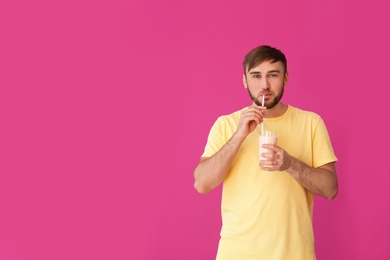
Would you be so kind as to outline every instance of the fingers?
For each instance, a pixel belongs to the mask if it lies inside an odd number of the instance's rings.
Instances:
[[[282,165],[281,161],[283,157],[282,155],[282,151],[277,145],[271,144],[262,144],[262,147],[265,148],[265,152],[260,155],[265,159],[260,161],[263,166],[269,167],[273,167],[274,168],[280,166],[278,165]]]
[[[242,112],[242,116],[247,122],[250,121],[254,121],[258,124],[262,123],[264,114],[261,108],[262,107],[253,106],[251,106]]]
[[[262,123],[263,121],[263,113],[262,111],[266,108],[264,107],[253,105],[250,106],[246,108],[248,109],[243,109],[241,112],[240,119],[237,131],[238,134],[245,137],[256,129],[257,125]]]
[[[277,160],[269,159],[265,159],[267,160],[262,160],[260,161],[260,165],[261,169],[268,171],[280,171],[280,166]]]
[[[268,171],[285,171],[288,167],[290,159],[291,161],[291,156],[290,156],[281,148],[276,145],[268,144],[263,144],[263,147],[268,149],[268,150],[272,152],[262,153],[262,157],[267,158],[265,159],[260,161],[261,170],[262,169]]]
[[[253,109],[251,108],[258,110],[263,114],[264,114],[264,112],[267,108],[264,106],[257,106],[257,105],[253,103],[252,105],[247,108],[249,109]]]

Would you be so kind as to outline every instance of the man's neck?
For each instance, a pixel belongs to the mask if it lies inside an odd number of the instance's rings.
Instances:
[[[264,111],[264,117],[266,118],[270,118],[282,116],[287,110],[288,109],[288,105],[284,104],[280,102],[276,105],[276,106],[271,109],[268,109]]]

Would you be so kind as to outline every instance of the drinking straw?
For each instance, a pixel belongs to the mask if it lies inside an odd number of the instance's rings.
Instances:
[[[264,118],[263,121],[261,125],[261,131],[263,135],[264,132]],[[262,106],[264,106],[264,94],[262,97]]]

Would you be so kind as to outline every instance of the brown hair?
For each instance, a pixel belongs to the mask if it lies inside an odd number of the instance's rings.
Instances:
[[[265,61],[266,61],[270,60],[272,63],[280,61],[283,63],[284,67],[285,73],[287,72],[287,61],[285,55],[279,50],[273,47],[271,47],[266,45],[262,45],[255,48],[248,53],[245,57],[243,62],[244,74],[250,70],[254,67]]]

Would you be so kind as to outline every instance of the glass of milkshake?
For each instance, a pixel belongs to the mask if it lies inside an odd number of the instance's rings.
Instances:
[[[272,144],[276,145],[277,143],[278,137],[278,133],[275,131],[262,131],[260,132],[259,141],[259,161],[262,160],[267,160],[267,158],[261,156],[262,153],[272,153],[272,151],[270,149],[264,148],[263,149],[262,144]],[[268,166],[265,165],[263,166],[266,167]],[[268,167],[272,167],[273,166],[269,166]]]

